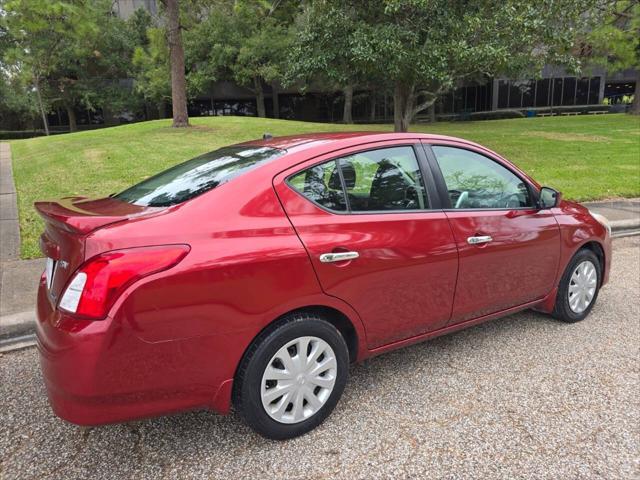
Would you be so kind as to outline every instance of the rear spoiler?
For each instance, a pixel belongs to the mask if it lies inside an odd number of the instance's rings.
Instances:
[[[34,202],[34,206],[40,216],[48,223],[74,234],[87,234],[102,227],[138,216],[143,212],[147,212],[151,209],[108,198],[95,200],[84,197],[66,197],[58,200]]]

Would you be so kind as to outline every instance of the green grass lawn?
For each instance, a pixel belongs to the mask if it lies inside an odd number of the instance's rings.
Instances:
[[[148,176],[189,158],[221,146],[261,137],[264,132],[281,135],[309,132],[351,130],[391,130],[391,125],[345,125],[312,123],[242,117],[192,118],[193,129],[171,129],[169,119],[69,134],[12,141],[13,165],[18,197],[23,259],[41,256],[37,242],[43,226],[32,205],[33,201],[71,195],[103,196],[120,190]],[[610,115],[541,118],[414,125],[411,130],[457,136],[472,140],[489,147],[514,162],[542,183],[562,190],[566,197],[579,200],[640,196],[640,119],[621,114]]]

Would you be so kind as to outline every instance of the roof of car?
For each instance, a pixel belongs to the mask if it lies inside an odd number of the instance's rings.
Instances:
[[[352,143],[350,140],[356,143],[366,143],[369,141],[376,141],[410,139],[414,139],[419,138],[427,140],[444,140],[461,142],[473,145],[478,145],[463,139],[452,137],[430,134],[408,132],[404,133],[377,131],[355,131],[353,132],[328,132],[310,133],[295,135],[276,137],[269,137],[265,139],[254,140],[242,143],[253,145],[284,149],[289,151],[294,150],[299,151],[325,144],[337,143],[344,144]]]
[[[406,132],[402,133],[379,131],[356,131],[352,132],[332,132],[310,133],[289,136],[273,137],[269,135],[265,138],[245,142],[241,145],[262,146],[283,149],[289,154],[304,154],[309,150],[313,150],[314,156],[321,155],[345,148],[377,142],[411,140],[419,139],[431,143],[441,142],[449,144],[472,147],[493,157],[497,157],[507,164],[515,168],[516,166],[496,153],[481,145],[468,140],[456,137],[424,133]],[[290,162],[290,156],[286,155],[277,160],[269,163],[275,170]],[[522,172],[534,185],[539,185],[532,178]]]

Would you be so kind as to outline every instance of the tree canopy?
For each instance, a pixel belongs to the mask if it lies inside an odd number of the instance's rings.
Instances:
[[[590,60],[592,64],[599,65],[605,68],[612,73],[618,72],[628,69],[635,70],[636,82],[632,112],[640,115],[640,2],[632,0],[613,0],[601,6],[604,16],[603,21],[599,23],[598,27],[590,31],[585,41],[590,49]]]
[[[370,78],[394,90],[395,129],[405,131],[417,112],[433,104],[439,95],[463,79],[480,75],[537,73],[548,62],[576,65],[576,57],[570,54],[578,32],[587,27],[587,19],[582,15],[593,8],[595,0],[539,0],[490,2],[486,0],[468,0],[461,3],[442,0],[317,0],[308,5],[292,61],[296,71],[310,73],[322,71],[332,79],[345,84]]]
[[[544,64],[563,65],[576,72],[581,66],[581,56],[576,54],[576,39],[592,46],[591,62],[605,65],[608,70],[639,69],[640,5],[633,0],[509,0],[498,2],[486,0],[325,0],[163,0],[159,19],[139,9],[127,22],[114,15],[112,0],[4,0],[0,16],[0,109],[31,118],[39,114],[46,126],[46,114],[53,108],[65,108],[74,130],[76,108],[119,110],[141,103],[157,105],[161,111],[170,100],[174,108],[174,124],[187,125],[186,100],[211,91],[215,82],[227,80],[248,88],[255,95],[258,116],[266,116],[265,96],[271,88],[274,117],[279,115],[278,91],[281,87],[294,85],[304,92],[310,84],[331,90],[344,92],[343,121],[350,122],[354,89],[393,92],[395,130],[406,130],[416,114],[432,105],[440,95],[471,79],[502,76],[530,78],[539,74]]]
[[[71,131],[76,129],[75,106],[81,106],[90,110],[106,104],[113,106],[125,100],[118,82],[128,76],[128,67],[132,53],[132,39],[123,21],[113,14],[111,2],[107,0],[73,0],[59,1],[37,0],[9,0],[4,4],[5,14],[2,18],[3,28],[11,33],[10,46],[5,50],[3,63],[7,63],[20,73],[22,80],[33,87],[43,118],[49,106],[61,106],[67,110]]]
[[[277,117],[277,88],[286,73],[286,62],[292,39],[291,29],[299,3],[291,0],[265,0],[257,2],[248,0],[239,0],[234,2],[223,1],[211,3],[206,16],[186,33],[188,63],[192,66],[189,73],[190,89],[198,91],[206,90],[215,80],[231,80],[252,90],[256,96],[257,113],[261,118],[266,115],[263,83],[271,84],[274,91],[274,111]]]

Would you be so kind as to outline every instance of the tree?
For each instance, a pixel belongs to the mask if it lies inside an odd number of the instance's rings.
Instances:
[[[21,129],[34,128],[33,121],[38,119],[40,112],[33,89],[27,78],[24,77],[20,72],[13,69],[9,69],[0,64],[0,129],[7,128],[17,128]]]
[[[187,98],[185,68],[185,60],[182,42],[182,36],[180,20],[180,12],[178,0],[161,0],[166,10],[167,24],[167,34],[169,46],[171,81],[173,120],[172,126],[176,128],[185,127],[189,127],[189,122],[187,110]]]
[[[441,94],[461,80],[483,75],[535,73],[546,63],[560,63],[575,67],[578,61],[570,55],[577,33],[588,25],[583,13],[591,10],[596,0],[540,0],[489,2],[485,0],[470,0],[463,2],[452,2],[448,0],[318,0],[311,3],[312,15],[307,16],[301,30],[302,46],[310,46],[304,37],[311,32],[318,32],[313,38],[313,48],[306,48],[292,59],[298,63],[307,56],[306,62],[325,66],[333,76],[347,78],[353,73],[376,79],[384,86],[391,85],[394,92],[394,123],[396,131],[406,131],[417,113],[431,106]]]
[[[123,101],[125,94],[119,82],[128,72],[131,53],[130,40],[124,22],[113,15],[111,2],[107,0],[70,0],[60,1],[38,0],[10,0],[5,3],[5,14],[2,19],[4,27],[13,34],[12,46],[6,54],[6,62],[32,86],[42,118],[45,130],[49,133],[46,116],[49,106],[63,106],[67,111],[71,132],[77,129],[75,109],[78,105],[92,111],[108,103],[113,105]]]
[[[252,85],[256,96],[258,116],[262,117],[266,116],[264,102],[263,81],[271,85],[275,117],[279,117],[278,87],[287,70],[286,56],[291,46],[292,39],[290,27],[298,7],[298,2],[281,0],[256,2],[247,0],[242,0],[235,3],[234,12],[240,25],[246,33],[240,39],[239,50],[232,68],[234,79],[242,85]]]
[[[151,27],[146,30],[147,40],[146,44],[137,46],[133,55],[133,74],[135,81],[135,90],[148,102],[156,104],[160,118],[164,117],[165,102],[171,100],[171,89],[169,59],[169,55],[165,29]]]
[[[190,66],[187,76],[187,82],[189,93],[193,95],[212,89],[214,82],[225,79],[232,80],[231,66],[234,62],[239,48],[238,32],[232,12],[232,3],[219,1],[208,4],[200,21],[192,21],[189,29],[185,33],[185,47],[186,63]]]
[[[368,66],[358,60],[358,54],[353,39],[357,32],[358,15],[354,9],[329,2],[311,2],[299,19],[297,35],[289,57],[290,68],[287,78],[288,84],[300,79],[305,86],[314,81],[333,89],[342,91],[344,99],[343,112],[343,123],[353,123],[352,112],[354,87],[371,82],[374,72]]]
[[[234,79],[242,85],[251,85],[256,96],[258,116],[265,117],[266,113],[264,100],[263,81],[271,85],[274,110],[274,117],[279,117],[278,87],[285,68],[284,62],[290,39],[287,27],[279,23],[272,18],[266,18],[254,32],[243,40],[232,68]]]
[[[39,112],[32,86],[29,81],[29,77],[24,75],[15,65],[7,62],[7,54],[14,46],[15,40],[4,24],[0,21],[0,129],[13,127],[24,128],[27,121],[38,117]]]
[[[286,71],[286,59],[291,40],[290,27],[299,3],[291,0],[261,1],[238,0],[233,2],[223,0],[211,3],[201,22],[194,24],[186,36],[187,54],[188,63],[191,67],[188,77],[190,88],[195,92],[207,90],[214,81],[226,79],[234,81],[253,91],[256,98],[257,113],[261,118],[266,116],[264,84],[271,84],[273,93],[274,116],[278,116],[278,86]]]
[[[49,2],[45,0],[26,1],[22,0],[11,0],[4,5],[5,13],[0,19],[4,31],[11,32],[10,47],[6,50],[3,63],[8,64],[15,73],[19,73],[33,88],[45,131],[48,136],[49,132],[46,116],[48,106],[43,99],[42,90],[46,87],[46,83],[62,61],[59,47],[66,44],[73,43],[75,39],[90,32],[92,26],[83,15],[82,9],[72,2]]]
[[[640,1],[627,0],[623,1],[610,1],[603,6],[605,17],[598,27],[593,29],[587,37],[586,41],[591,50],[590,63],[602,66],[612,73],[628,69],[635,69],[635,92],[631,113],[640,115]]]

